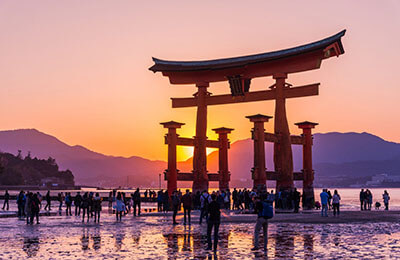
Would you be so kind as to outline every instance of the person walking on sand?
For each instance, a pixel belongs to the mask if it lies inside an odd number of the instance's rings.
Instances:
[[[49,189],[45,196],[46,204],[44,210],[52,211],[51,210],[51,199],[50,192]]]
[[[136,208],[138,208],[137,214],[139,215],[137,216],[140,216],[141,210],[141,201],[140,192],[139,188],[137,188],[132,197],[133,203],[133,212],[135,217],[136,215]]]
[[[200,218],[199,222],[200,226],[202,224],[202,220],[205,216],[206,219],[206,222],[208,222],[208,207],[211,199],[207,191],[205,189],[200,197]]]
[[[80,192],[78,192],[74,199],[75,212],[75,216],[80,216],[81,209],[82,197],[80,194]]]
[[[72,202],[72,198],[70,192],[67,192],[65,198],[66,212],[66,216],[72,216],[71,210]]]
[[[385,190],[382,196],[383,196],[384,206],[385,204],[385,210],[389,210],[389,203],[390,197],[387,191],[388,190]]]
[[[176,217],[180,204],[180,200],[178,194],[178,192],[176,191],[174,191],[171,197],[172,206],[173,210],[173,225],[179,224],[178,223],[177,221],[176,223]]]
[[[100,215],[102,208],[102,204],[101,206],[102,200],[102,199],[99,194],[97,191],[93,200],[94,212],[94,221],[96,224],[96,219],[98,224],[100,221]]]
[[[124,201],[120,192],[118,192],[118,195],[117,195],[115,208],[116,212],[116,220],[118,221],[122,221],[122,213],[126,211],[126,207]]]
[[[259,248],[259,235],[261,228],[263,228],[264,242],[264,250],[267,250],[268,238],[268,219],[272,218],[273,216],[273,210],[272,205],[269,201],[268,203],[267,195],[263,194],[261,198],[260,197],[256,197],[256,202],[255,209],[258,216],[257,219],[254,232],[254,239],[253,237],[254,246],[251,250],[258,250]]]
[[[220,205],[216,200],[217,196],[213,193],[211,196],[211,201],[208,208],[209,218],[208,216],[207,231],[207,241],[208,245],[207,250],[211,250],[212,248],[212,244],[211,235],[213,227],[214,227],[214,251],[217,251],[218,237],[220,222]]]
[[[365,210],[364,209],[365,194],[364,189],[361,189],[359,196],[360,204],[361,211]]]
[[[321,211],[321,216],[323,216],[328,217],[327,213],[328,209],[328,201],[329,195],[326,191],[326,189],[323,189],[323,190],[320,194],[322,208]]]
[[[25,206],[25,211],[26,215],[27,225],[31,224],[30,220],[31,216],[32,202],[33,197],[33,193],[31,192],[27,192],[27,194],[26,198],[27,198]]]
[[[191,218],[192,200],[192,196],[189,192],[189,189],[187,189],[185,195],[183,195],[181,200],[182,200],[183,207],[184,211],[184,225],[186,225],[187,221],[185,220],[187,220],[186,216],[188,216],[188,223],[190,226],[191,222]]]
[[[9,200],[10,196],[8,192],[8,190],[6,190],[5,193],[4,197],[4,201],[2,209],[5,210],[5,207],[8,212],[9,208]]]
[[[339,206],[340,208],[340,202],[341,198],[340,195],[339,195],[337,190],[334,190],[334,194],[332,199],[333,215],[336,216],[336,215],[339,216],[340,212]]]
[[[37,193],[33,194],[31,202],[31,206],[30,211],[31,209],[30,216],[30,224],[33,224],[34,219],[36,216],[36,223],[39,224],[40,224],[39,219],[40,203]]]
[[[82,223],[83,223],[85,219],[85,215],[87,215],[87,222],[89,222],[89,201],[88,192],[86,192],[83,196],[81,205],[82,211]]]

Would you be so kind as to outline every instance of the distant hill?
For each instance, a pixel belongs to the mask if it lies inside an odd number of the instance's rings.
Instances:
[[[166,163],[161,161],[153,161],[139,157],[133,156],[128,158],[122,157],[108,156],[91,151],[81,146],[71,146],[64,143],[52,136],[41,132],[35,129],[19,129],[21,130],[0,131],[0,150],[11,153],[16,154],[18,150],[22,150],[25,154],[30,151],[32,157],[47,158],[50,156],[55,159],[61,169],[70,169],[74,175],[76,183],[97,186],[113,186],[117,185],[130,186],[138,185],[147,186],[151,185],[158,186],[158,174],[164,170]]]
[[[54,137],[33,129],[21,129],[23,130],[0,131],[0,150],[16,154],[19,149],[26,153],[30,151],[33,156],[46,159],[50,156],[55,158],[61,169],[70,169],[74,175],[77,184],[108,186],[122,185],[127,186],[158,187],[158,175],[163,172],[166,166],[166,162],[160,161],[154,161],[135,156],[128,158],[124,157],[108,156],[91,151],[81,146],[70,146]],[[313,159],[315,171],[316,183],[322,185],[327,183],[346,186],[359,182],[363,182],[373,175],[385,173],[389,175],[400,175],[400,144],[386,141],[376,136],[366,133],[334,133],[314,134]],[[251,186],[250,172],[253,162],[253,145],[252,140],[247,139],[233,142],[229,151],[229,163],[231,174],[232,186]],[[302,153],[301,146],[293,146],[294,166],[295,170],[300,170],[302,166]],[[214,152],[208,155],[208,172],[216,172],[218,168],[218,153]],[[266,142],[266,161],[268,169],[273,169],[272,152],[274,147]],[[182,172],[192,170],[192,159],[178,163],[178,167]]]

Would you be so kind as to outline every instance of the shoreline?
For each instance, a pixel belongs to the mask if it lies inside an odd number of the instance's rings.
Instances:
[[[281,213],[275,214],[273,218],[268,220],[269,223],[304,224],[343,224],[356,223],[360,224],[373,223],[380,223],[384,222],[389,223],[400,223],[400,210],[386,211],[382,210],[374,211],[347,211],[341,211],[339,216],[334,217],[331,211],[328,213],[328,217],[321,217],[320,211],[316,211],[295,213]],[[255,223],[257,218],[256,214],[240,214],[232,212],[223,211],[221,215],[221,224],[226,223]],[[142,215],[135,218],[141,219],[157,217],[166,217],[168,222],[172,222],[172,212],[142,212]],[[65,215],[63,210],[61,216],[56,212],[50,212],[42,211],[39,215],[46,217],[53,216],[71,218]],[[16,212],[0,211],[0,218],[16,218]],[[199,211],[192,211],[192,224],[198,225]],[[112,214],[105,210],[101,214],[110,216]],[[183,212],[178,212],[178,218],[183,218]],[[129,213],[126,217],[132,217],[132,213]]]

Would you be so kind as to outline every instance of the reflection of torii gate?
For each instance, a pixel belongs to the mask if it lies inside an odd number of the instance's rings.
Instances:
[[[323,59],[341,55],[344,51],[340,38],[345,34],[345,30],[340,33],[316,42],[284,50],[240,57],[203,61],[169,61],[152,58],[155,63],[150,69],[154,72],[160,72],[169,78],[171,84],[195,84],[198,90],[194,97],[188,98],[172,98],[172,108],[189,107],[197,107],[196,132],[194,139],[193,180],[193,190],[197,191],[207,189],[209,178],[207,174],[206,157],[207,138],[206,134],[207,126],[207,106],[268,100],[275,100],[275,115],[274,134],[279,136],[279,143],[274,143],[274,157],[275,171],[278,176],[277,189],[291,189],[293,185],[293,164],[290,133],[287,119],[285,103],[287,98],[292,98],[318,95],[319,83],[297,87],[293,87],[285,81],[288,74],[319,69]],[[269,90],[249,92],[251,78],[271,76],[276,80],[274,86]],[[207,92],[210,82],[228,81],[231,89],[231,94],[214,96]]]

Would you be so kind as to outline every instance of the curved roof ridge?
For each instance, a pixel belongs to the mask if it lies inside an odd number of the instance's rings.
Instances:
[[[326,47],[336,42],[338,42],[341,54],[344,53],[343,46],[340,39],[345,35],[346,30],[343,30],[336,34],[318,41],[287,49],[250,55],[209,60],[191,61],[172,61],[159,59],[154,57],[152,58],[155,64],[148,69],[154,72],[163,71],[194,70],[217,69],[227,68],[224,66],[239,66],[281,58],[308,52]]]

